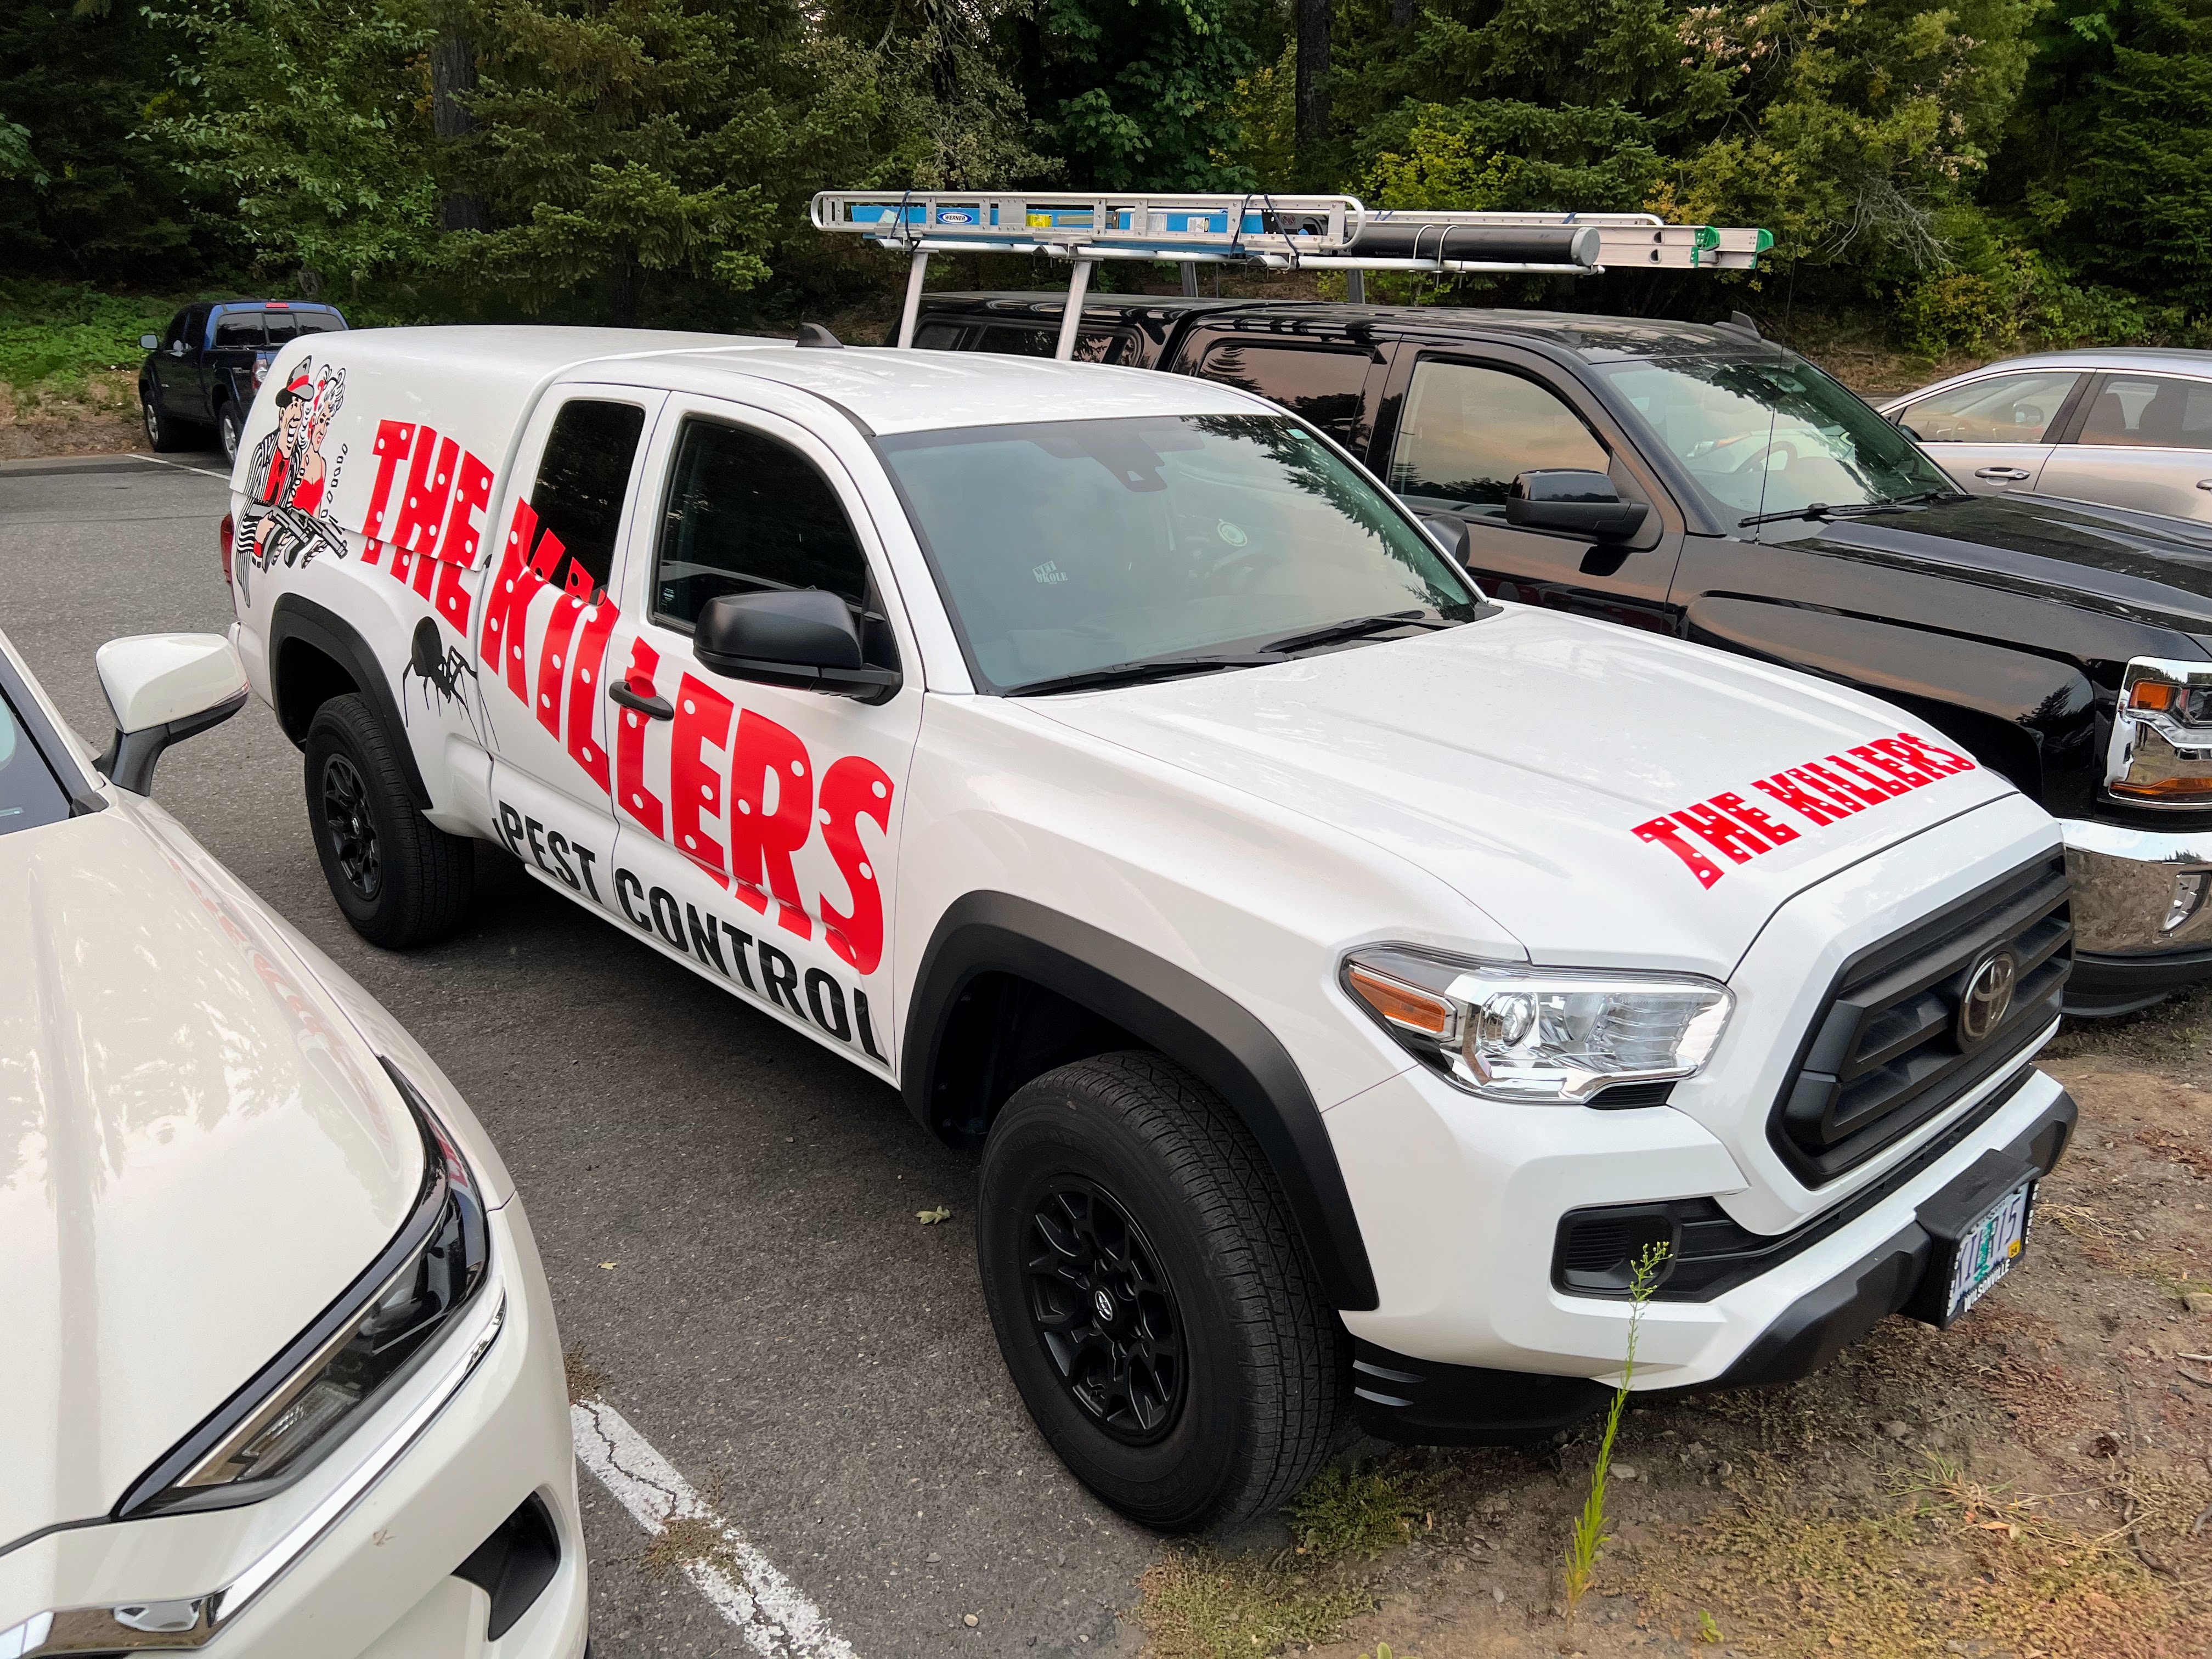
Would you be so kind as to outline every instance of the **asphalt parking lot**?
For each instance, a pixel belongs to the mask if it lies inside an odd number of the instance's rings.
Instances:
[[[403,956],[377,951],[350,933],[330,898],[308,839],[298,753],[259,703],[163,759],[155,794],[219,857],[406,1022],[471,1102],[513,1169],[546,1260],[566,1345],[623,1417],[817,1607],[856,1656],[1134,1652],[1133,1581],[1161,1548],[1076,1487],[1034,1431],[1005,1373],[976,1286],[972,1223],[976,1164],[924,1136],[894,1093],[535,884],[495,848],[480,848],[476,903],[465,933],[441,947]],[[219,457],[184,455],[170,465],[130,458],[0,465],[0,623],[84,736],[104,743],[109,719],[92,664],[101,641],[133,632],[222,629],[230,620],[216,540],[225,496]],[[755,1651],[683,1573],[647,1561],[649,1537],[605,1489],[583,1476],[598,1659]],[[951,1218],[925,1227],[916,1212],[942,1205]]]

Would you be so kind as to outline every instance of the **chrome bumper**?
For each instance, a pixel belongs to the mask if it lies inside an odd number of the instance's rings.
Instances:
[[[2101,955],[2137,955],[2202,949],[2212,944],[2212,831],[2181,834],[2079,820],[2062,820],[2072,894],[2072,916],[2076,951]]]

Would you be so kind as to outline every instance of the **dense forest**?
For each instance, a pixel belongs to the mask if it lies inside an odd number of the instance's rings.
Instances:
[[[730,326],[816,313],[896,279],[890,260],[809,231],[803,204],[817,188],[890,185],[1345,189],[1381,205],[1657,210],[1674,219],[1770,227],[1777,248],[1760,275],[1661,289],[1613,277],[1574,289],[1465,283],[1455,297],[1637,308],[1806,306],[1879,312],[1907,349],[1990,350],[2048,341],[2191,340],[2212,310],[2212,0],[15,0],[0,14],[0,272],[161,293],[231,282],[341,299],[367,320],[518,316]]]

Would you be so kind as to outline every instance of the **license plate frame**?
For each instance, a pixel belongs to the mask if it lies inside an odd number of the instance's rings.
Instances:
[[[1944,1330],[1970,1312],[2024,1255],[2032,1237],[2037,1187],[2047,1171],[2032,1159],[1992,1149],[1922,1204],[1915,1214],[1930,1244],[1918,1283],[1899,1312]]]
[[[1947,1328],[1966,1314],[2007,1275],[2025,1254],[2030,1232],[2039,1179],[2032,1176],[2016,1184],[1966,1226],[1960,1237],[1951,1243],[1946,1260],[1938,1265],[1945,1291],[1941,1327]]]

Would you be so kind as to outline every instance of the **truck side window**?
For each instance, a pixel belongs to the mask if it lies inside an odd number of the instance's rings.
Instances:
[[[161,339],[161,349],[165,352],[171,351],[185,339],[191,312],[182,310],[173,317]]]
[[[758,433],[707,420],[687,420],[679,435],[659,540],[652,600],[654,619],[676,626],[692,627],[707,602],[725,594],[812,588],[835,592],[855,607],[865,608],[870,583],[866,558],[831,485],[805,458],[782,442]]]
[[[1364,386],[1371,356],[1365,349],[1349,350],[1225,339],[1207,347],[1197,371],[1199,376],[1227,383],[1280,404],[1350,448],[1354,444],[1363,405]]]
[[[961,325],[945,322],[930,322],[921,325],[916,330],[913,342],[914,348],[920,349],[957,350],[960,347],[963,330]]]
[[[1502,370],[1449,361],[1424,361],[1415,368],[1389,471],[1390,487],[1410,503],[1502,520],[1509,486],[1521,471],[1547,467],[1607,471],[1608,453],[1575,412],[1552,392],[1533,380]]]
[[[1059,331],[1057,326],[995,324],[981,326],[969,349],[1001,355],[1013,355],[1050,359],[1056,355]],[[1099,363],[1119,363],[1127,361],[1127,337],[1117,331],[1079,329],[1073,354],[1073,361]]]
[[[633,404],[575,398],[562,407],[554,421],[529,501],[543,526],[562,539],[570,561],[587,573],[596,589],[608,585],[635,454],[642,429],[644,410]],[[566,582],[566,568],[555,573],[556,582]]]

